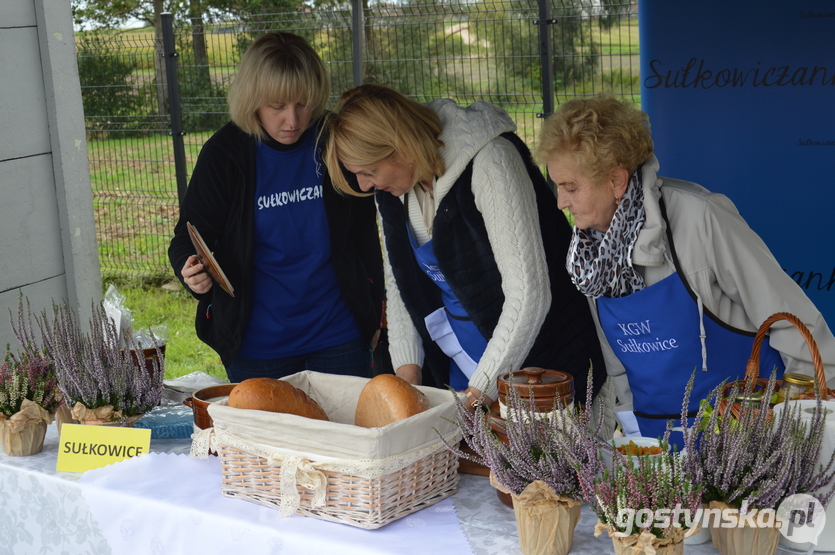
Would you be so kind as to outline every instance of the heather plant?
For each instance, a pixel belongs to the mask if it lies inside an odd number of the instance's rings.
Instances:
[[[27,301],[24,311],[24,300],[21,295],[16,318],[10,312],[10,321],[12,329],[21,346],[22,350],[16,354],[11,351],[11,346],[7,344],[7,351],[0,369],[0,412],[8,418],[20,411],[23,400],[28,399],[39,405],[50,414],[54,414],[61,401],[54,366],[48,355],[40,349],[35,341],[31,321],[31,312]]]
[[[695,524],[684,515],[694,515],[701,504],[701,486],[695,482],[685,467],[684,458],[678,452],[669,452],[666,442],[662,440],[662,454],[657,456],[625,457],[616,452],[614,463],[610,468],[605,468],[594,482],[594,497],[591,504],[601,522],[628,536],[648,532],[658,538],[672,538]],[[666,514],[670,518],[634,518],[637,511],[645,511],[652,515]],[[632,518],[624,518],[628,513]]]
[[[742,406],[738,418],[719,410],[723,400],[736,398],[740,391],[750,395],[753,385],[749,380],[741,388],[736,382],[726,395],[723,383],[715,389],[701,405],[693,425],[684,427],[685,462],[688,471],[702,483],[704,502],[719,501],[737,508],[775,509],[786,497],[796,494],[814,494],[825,508],[835,493],[835,485],[825,488],[835,477],[835,458],[819,464],[818,459],[824,435],[826,413],[819,396],[812,418],[808,421],[803,419],[797,404],[790,404],[777,414],[770,410],[769,402],[774,391],[776,376],[773,372],[758,407]],[[685,392],[685,410],[692,388],[693,376]]]
[[[53,313],[51,321],[44,312],[39,322],[44,344],[53,357],[61,389],[70,407],[81,402],[88,410],[110,406],[123,417],[139,415],[158,405],[161,396],[164,371],[160,354],[147,368],[144,357],[133,354],[130,350],[141,353],[138,345],[129,340],[125,349],[121,348],[117,330],[101,305],[93,306],[88,334],[82,331],[76,314],[66,304],[53,306]]]
[[[30,353],[24,352],[16,355],[8,350],[0,369],[0,413],[10,417],[21,410],[21,404],[23,400],[28,399],[39,405],[50,414],[54,414],[60,404],[60,395],[53,365],[46,357],[37,353]]]
[[[580,500],[584,498],[584,493],[592,491],[594,478],[602,468],[597,439],[603,424],[602,410],[597,420],[593,417],[591,391],[592,377],[590,371],[586,401],[580,411],[564,406],[558,398],[552,412],[545,415],[536,411],[532,396],[525,402],[515,388],[509,388],[507,397],[508,415],[505,426],[508,443],[503,443],[492,430],[490,412],[480,409],[470,412],[460,398],[456,398],[458,423],[465,441],[475,455],[464,452],[447,443],[447,447],[459,456],[490,468],[493,478],[502,486],[518,496],[531,482],[542,480],[556,495]]]

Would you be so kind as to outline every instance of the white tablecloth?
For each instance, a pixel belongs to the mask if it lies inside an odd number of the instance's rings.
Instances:
[[[8,457],[0,452],[0,553],[18,555],[63,553],[101,555],[112,553],[171,555],[191,552],[228,554],[247,553],[317,554],[322,553],[392,553],[506,555],[520,555],[513,511],[501,504],[486,477],[462,475],[457,495],[373,532],[299,516],[278,520],[276,510],[221,495],[219,462],[214,457],[207,461],[186,458],[190,440],[153,440],[151,450],[165,455],[149,455],[85,473],[83,481],[80,474],[55,472],[59,437],[51,425],[42,453],[29,457]],[[581,555],[613,554],[611,540],[605,536],[594,538],[592,532],[596,518],[588,506],[584,506],[571,553]],[[715,548],[710,543],[684,546],[686,555],[717,555]],[[204,482],[209,486],[198,490],[186,484]],[[252,550],[242,551],[241,545],[255,546]]]
[[[205,460],[191,459],[187,455],[152,454],[88,472],[80,479],[82,493],[104,536],[114,553],[156,553],[155,546],[165,546],[165,553],[188,553],[317,554],[333,552],[336,547],[341,555],[384,555],[388,553],[432,553],[436,555],[454,555],[467,552],[469,545],[456,517],[452,502],[448,499],[373,531],[296,515],[280,520],[277,510],[246,501],[224,497],[220,494],[221,482],[221,463],[215,456]]]

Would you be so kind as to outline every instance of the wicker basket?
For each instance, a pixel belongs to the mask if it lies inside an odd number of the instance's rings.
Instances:
[[[749,391],[756,392],[767,388],[769,379],[759,377],[760,357],[760,349],[770,327],[776,322],[786,320],[795,326],[806,342],[811,354],[816,380],[820,387],[821,397],[825,399],[833,393],[827,388],[823,362],[817,345],[807,326],[796,316],[790,313],[781,312],[774,314],[765,320],[758,330],[752,348],[752,352],[746,367],[746,375],[744,379],[730,382],[724,387],[722,397],[719,404],[719,412],[723,415],[729,412],[732,417],[739,418],[742,411],[741,403],[731,402],[729,396],[735,386],[739,392]],[[782,384],[782,380],[776,380],[775,391],[779,390]]]
[[[335,472],[323,471],[327,479],[326,505],[316,508],[311,507],[312,495],[308,489],[296,486],[301,498],[298,514],[368,529],[375,529],[435,503],[456,493],[458,484],[458,458],[446,449],[422,458],[400,470],[372,479],[363,478]],[[218,452],[221,461],[222,475],[221,489],[224,496],[242,499],[270,507],[279,508],[281,501],[281,466],[270,466],[266,459],[226,445],[220,445]]]
[[[369,379],[304,371],[284,379],[316,400],[329,417],[326,422],[293,415],[229,407],[224,399],[210,404],[207,409],[215,427],[195,433],[192,449],[193,456],[203,456],[213,447],[221,460],[222,494],[279,509],[278,517],[299,514],[367,529],[374,529],[440,501],[456,492],[458,483],[458,459],[443,443],[454,444],[461,440],[461,432],[454,420],[456,413],[456,396],[448,391],[417,386],[430,401],[430,409],[380,428],[364,428],[353,424],[359,397]]]

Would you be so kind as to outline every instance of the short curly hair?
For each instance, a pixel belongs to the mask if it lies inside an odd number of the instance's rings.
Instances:
[[[588,177],[598,183],[613,167],[623,167],[631,174],[654,152],[648,116],[632,104],[617,99],[609,92],[589,98],[576,98],[564,103],[544,122],[536,154],[537,160],[543,164],[556,155],[571,153],[580,167],[584,168]]]

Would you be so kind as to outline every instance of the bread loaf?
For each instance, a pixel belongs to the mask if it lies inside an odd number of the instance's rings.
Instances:
[[[243,381],[232,389],[228,399],[228,405],[235,408],[250,409],[292,414],[320,420],[329,420],[328,416],[318,404],[301,390],[285,381],[271,378],[252,378]]]
[[[355,425],[365,427],[382,427],[394,422],[404,419],[424,411],[431,407],[426,396],[416,388],[401,378],[390,374],[382,374],[370,380],[364,387],[360,395],[355,415]]]

